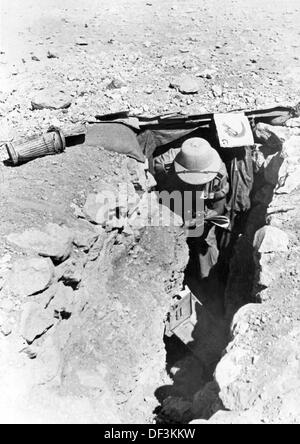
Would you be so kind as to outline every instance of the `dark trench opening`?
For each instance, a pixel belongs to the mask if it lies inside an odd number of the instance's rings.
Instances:
[[[195,258],[191,257],[185,273],[184,286],[188,287],[191,292],[201,304],[196,306],[196,316],[197,320],[192,335],[192,340],[188,343],[184,343],[175,333],[171,337],[165,336],[164,341],[166,352],[166,371],[173,381],[171,385],[159,387],[155,394],[161,405],[155,411],[157,424],[164,424],[185,423],[195,419],[191,411],[187,410],[185,417],[178,413],[175,406],[172,413],[168,399],[174,398],[174,406],[179,399],[188,401],[207,384],[212,382],[215,369],[222,356],[224,351],[230,340],[229,334],[231,321],[226,315],[225,298],[225,293],[228,281],[229,269],[229,264],[233,254],[235,244],[238,238],[237,234],[231,234],[226,247],[220,247],[220,254],[218,263],[213,269],[208,278],[201,280],[197,279],[197,265],[195,268]]]

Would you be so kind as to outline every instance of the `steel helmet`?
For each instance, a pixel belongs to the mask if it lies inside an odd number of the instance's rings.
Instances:
[[[176,157],[174,162],[175,170],[179,178],[184,182],[194,185],[202,185],[210,182],[216,177],[220,170],[222,165],[222,161],[218,153],[205,139],[199,138],[191,138],[184,142],[180,152]]]

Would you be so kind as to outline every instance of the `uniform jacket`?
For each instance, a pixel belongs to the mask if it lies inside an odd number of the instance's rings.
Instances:
[[[158,186],[159,191],[165,190],[171,193],[176,190],[181,192],[188,191],[201,191],[203,198],[205,201],[205,211],[207,216],[211,210],[219,215],[223,215],[225,211],[226,199],[229,189],[228,174],[224,163],[223,161],[219,173],[215,179],[207,184],[199,186],[186,184],[185,182],[181,181],[175,171],[174,165],[174,161],[177,155],[180,151],[180,149],[170,149],[169,151],[154,159],[154,171]]]

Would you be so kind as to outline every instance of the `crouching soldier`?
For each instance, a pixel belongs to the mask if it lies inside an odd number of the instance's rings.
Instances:
[[[166,191],[170,194],[177,190],[181,193],[183,201],[182,214],[186,227],[193,229],[201,219],[202,223],[202,229],[198,237],[193,236],[189,237],[189,242],[191,258],[191,263],[199,280],[207,278],[213,268],[217,264],[219,255],[216,233],[216,226],[207,220],[217,216],[223,216],[226,211],[226,197],[229,191],[228,175],[225,166],[218,153],[206,140],[199,138],[191,138],[184,142],[180,149],[171,149],[167,152],[154,159],[154,170],[159,192]],[[187,205],[184,201],[187,195],[192,196],[191,203]]]

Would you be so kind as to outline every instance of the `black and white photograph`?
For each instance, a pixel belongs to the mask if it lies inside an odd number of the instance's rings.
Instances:
[[[300,425],[300,207],[300,0],[0,0],[0,424],[101,425],[100,439],[133,442],[141,440],[181,439],[200,441],[204,425]]]

